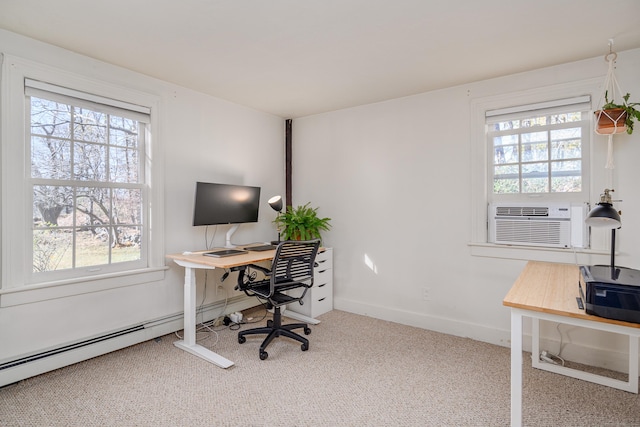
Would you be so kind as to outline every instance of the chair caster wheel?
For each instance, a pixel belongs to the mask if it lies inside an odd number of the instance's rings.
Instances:
[[[309,345],[304,343],[301,346],[301,350],[303,351],[307,351],[309,349]]]
[[[244,336],[239,336],[238,339],[238,343],[241,344],[245,343],[246,341],[246,337]]]
[[[309,327],[305,327],[304,329],[304,333],[305,335],[309,335],[311,333],[311,329]]]
[[[266,351],[262,351],[259,356],[261,360],[264,360],[268,358],[268,353]]]
[[[273,326],[273,322],[272,320],[268,320],[267,323],[267,327],[271,327]]]

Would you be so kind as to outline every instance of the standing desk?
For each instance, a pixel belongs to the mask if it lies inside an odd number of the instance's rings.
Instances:
[[[504,299],[502,304],[511,308],[511,426],[522,426],[522,382],[523,344],[522,333],[523,317],[530,317],[532,321],[532,363],[533,367],[561,374],[638,394],[638,344],[640,336],[640,324],[614,320],[586,314],[584,310],[578,308],[576,298],[579,294],[579,268],[574,265],[529,261]],[[536,355],[540,355],[539,342],[539,319],[621,334],[629,336],[629,360],[628,381],[626,382],[558,365],[540,362]]]
[[[232,366],[233,362],[214,352],[196,343],[196,288],[195,269],[214,269],[218,268],[227,269],[239,266],[272,260],[275,255],[275,250],[248,252],[244,254],[222,257],[203,256],[203,252],[215,251],[215,248],[207,250],[189,253],[170,254],[165,256],[185,268],[184,295],[184,339],[174,343],[177,347],[206,360],[220,367],[225,368]],[[287,316],[312,324],[316,324],[320,321],[292,312],[287,312]]]

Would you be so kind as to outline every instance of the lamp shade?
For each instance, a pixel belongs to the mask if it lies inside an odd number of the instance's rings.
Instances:
[[[274,196],[268,200],[268,202],[272,209],[273,209],[278,212],[281,212],[283,207],[282,197],[279,195],[275,196]]]
[[[621,227],[621,219],[619,214],[610,203],[601,203],[603,202],[597,204],[595,208],[590,211],[585,220],[586,224],[592,227],[609,228],[613,229]]]

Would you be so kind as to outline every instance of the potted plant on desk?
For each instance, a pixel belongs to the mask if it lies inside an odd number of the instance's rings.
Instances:
[[[281,233],[282,240],[309,240],[317,238],[321,238],[321,231],[328,231],[330,228],[330,218],[320,218],[317,213],[317,208],[311,208],[308,202],[306,205],[294,207],[288,206],[285,212],[279,214],[274,221]]]

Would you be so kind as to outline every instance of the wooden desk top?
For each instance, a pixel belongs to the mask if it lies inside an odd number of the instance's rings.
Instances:
[[[266,251],[249,251],[244,254],[222,257],[214,257],[202,255],[204,253],[226,248],[213,248],[207,250],[195,251],[190,254],[179,253],[166,255],[166,258],[172,259],[178,264],[184,267],[199,268],[228,268],[255,263],[263,261],[272,260],[275,255],[275,249]]]
[[[576,300],[579,295],[579,270],[577,265],[529,261],[504,299],[502,304],[505,306],[577,318],[599,322],[608,323],[631,327],[640,328],[640,324],[614,320],[588,314],[583,310],[579,309]]]

